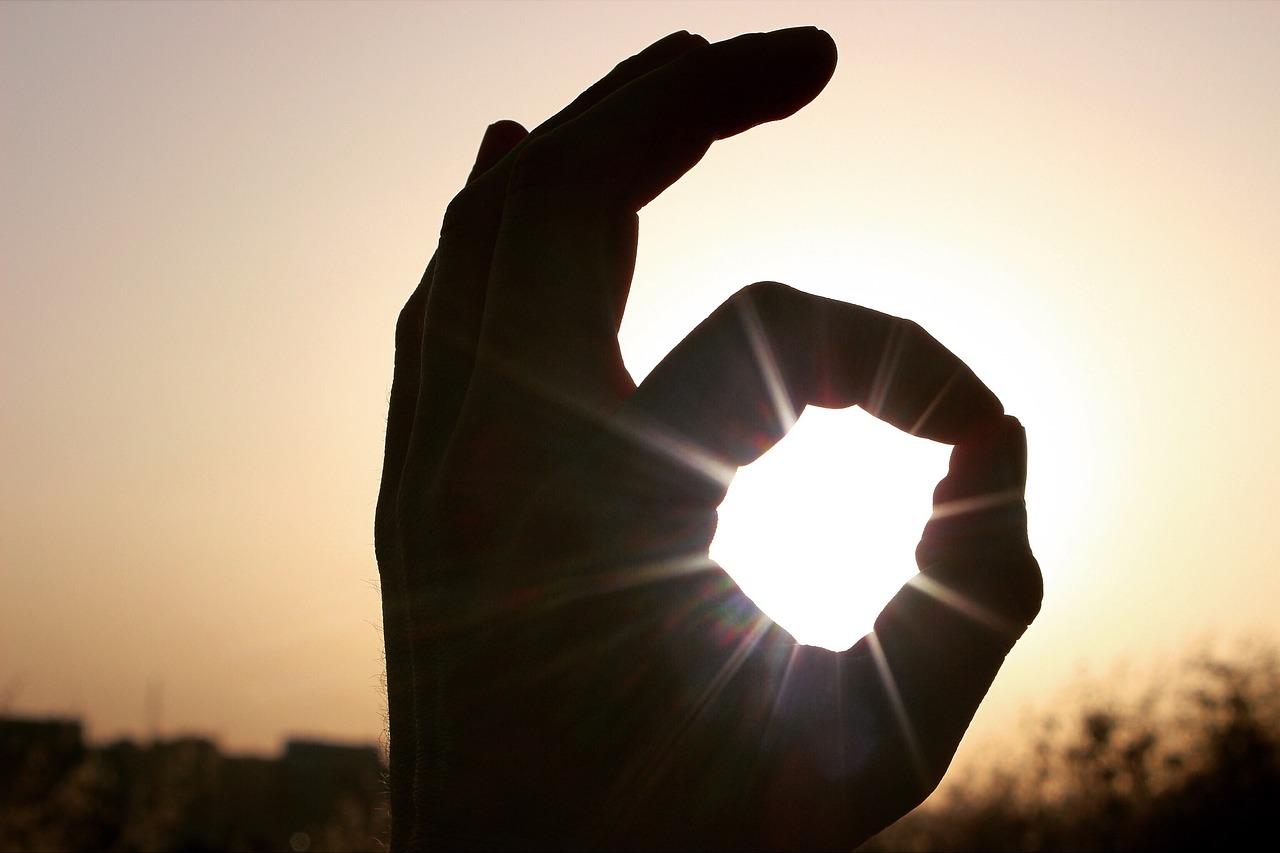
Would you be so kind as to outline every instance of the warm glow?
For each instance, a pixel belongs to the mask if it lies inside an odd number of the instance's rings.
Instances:
[[[722,300],[763,278],[916,320],[970,365],[1028,429],[1030,537],[1046,577],[1044,610],[1003,668],[975,724],[1007,727],[1021,707],[1072,676],[1079,662],[1140,661],[1203,636],[1276,635],[1280,422],[1276,233],[1280,233],[1280,3],[794,3],[37,4],[0,2],[0,709],[86,716],[94,738],[146,731],[148,685],[163,685],[162,730],[217,732],[229,747],[273,748],[286,731],[373,740],[383,728],[381,619],[372,541],[396,315],[433,251],[443,210],[466,176],[485,125],[504,117],[535,126],[624,57],[681,28],[712,38],[813,23],[837,41],[841,62],[827,90],[796,116],[716,144],[690,174],[642,211],[639,256],[620,341],[637,380]],[[864,413],[809,410],[776,449],[736,476],[713,552],[765,611],[807,643],[848,647],[914,569],[913,555],[948,449],[875,422]],[[671,436],[643,435],[694,460]]]
[[[847,648],[871,630],[875,617],[892,595],[915,574],[914,549],[930,513],[932,488],[945,472],[949,447],[907,435],[857,409],[830,410],[806,408],[792,431],[765,456],[739,471],[720,510],[720,524],[710,552],[765,612],[803,643],[837,649]]]

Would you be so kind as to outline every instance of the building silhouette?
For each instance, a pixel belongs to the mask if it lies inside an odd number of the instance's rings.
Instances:
[[[376,746],[348,745],[309,740],[288,740],[281,755],[271,758],[223,754],[211,738],[181,737],[141,744],[126,739],[94,747],[84,742],[82,723],[72,719],[44,719],[0,716],[0,849],[207,850],[366,850],[380,847],[385,829],[385,769]]]

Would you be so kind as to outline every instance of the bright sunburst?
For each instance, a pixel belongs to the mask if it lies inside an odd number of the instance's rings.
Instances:
[[[905,434],[858,409],[830,410],[808,407],[790,433],[765,456],[739,471],[720,509],[720,524],[710,552],[759,606],[803,643],[844,650],[870,631],[877,614],[898,588],[915,574],[914,550],[931,510],[932,488],[945,473],[949,450],[947,446]]]

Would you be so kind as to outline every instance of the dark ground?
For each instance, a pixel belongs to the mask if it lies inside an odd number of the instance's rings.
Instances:
[[[1280,805],[1280,652],[1266,647],[1227,657],[1196,656],[1134,698],[1077,702],[1071,711],[1040,718],[1032,733],[981,769],[952,768],[959,778],[938,796],[863,846],[862,850],[1075,850],[1230,849],[1256,846],[1266,836]],[[382,850],[386,829],[384,768],[376,748],[291,740],[277,759],[223,755],[210,740],[187,738],[140,745],[125,741],[87,747],[78,721],[0,717],[0,850]]]

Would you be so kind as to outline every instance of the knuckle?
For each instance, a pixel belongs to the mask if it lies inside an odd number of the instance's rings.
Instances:
[[[767,280],[752,283],[742,288],[729,299],[737,305],[747,305],[766,312],[770,309],[780,307],[793,301],[798,291],[791,287],[779,282]]]
[[[925,330],[923,326],[916,321],[908,318],[899,318],[897,323],[900,333],[910,340],[915,341],[924,341],[932,339],[930,334]]]
[[[380,567],[385,567],[391,564],[399,555],[399,544],[397,514],[395,508],[387,506],[389,502],[386,496],[380,496],[375,512],[374,535],[375,559]]]
[[[398,346],[403,347],[420,340],[423,326],[424,293],[422,288],[418,288],[409,298],[401,309],[397,317],[395,327],[395,340]]]
[[[759,281],[743,287],[726,302],[727,313],[734,315],[734,322],[752,327],[771,339],[784,340],[794,340],[797,335],[803,335],[810,319],[808,294],[777,281]],[[782,353],[775,353],[775,357],[781,357]]]
[[[915,351],[922,351],[937,354],[945,353],[945,349],[935,337],[923,326],[915,320],[904,318],[899,318],[897,324],[897,331],[906,346]]]
[[[917,543],[914,555],[917,567],[923,570],[931,565],[933,561],[935,549],[933,543],[929,541],[927,535]]]
[[[557,139],[555,133],[541,135],[527,142],[517,155],[514,163],[513,186],[518,188],[534,184],[542,184],[555,181],[564,173],[564,148]]]
[[[450,230],[459,224],[467,221],[473,217],[481,202],[485,187],[481,181],[475,181],[458,191],[449,202],[446,207],[442,232]]]

